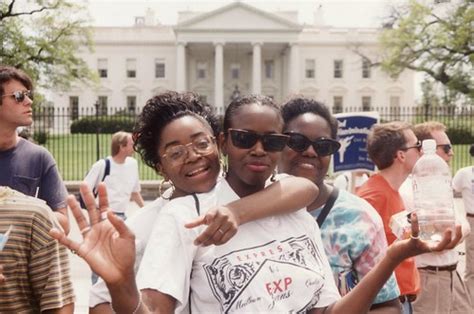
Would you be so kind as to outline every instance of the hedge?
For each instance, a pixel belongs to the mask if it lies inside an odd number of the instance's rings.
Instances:
[[[123,131],[132,132],[135,122],[135,118],[124,116],[104,116],[96,117],[90,116],[92,117],[84,117],[78,120],[74,121],[71,125],[70,130],[72,134],[82,133],[83,134],[87,134],[96,133],[98,130],[100,133],[111,134],[122,130]]]

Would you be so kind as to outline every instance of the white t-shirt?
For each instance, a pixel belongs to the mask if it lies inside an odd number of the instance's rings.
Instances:
[[[191,311],[198,313],[241,312],[302,312],[310,308],[327,306],[340,299],[322,243],[319,229],[313,218],[303,209],[295,213],[266,218],[242,225],[235,236],[224,245],[207,247],[195,246],[192,242],[206,226],[187,230],[183,225],[198,216],[195,200],[192,195],[174,200],[164,207],[159,215],[143,257],[137,277],[138,289],[156,289],[177,299],[176,313],[182,313],[187,305],[190,291]],[[225,180],[221,180],[211,192],[198,195],[201,215],[217,204],[226,204],[239,198]]]
[[[135,273],[137,271],[141,261],[156,219],[160,211],[168,201],[160,197],[151,203],[143,207],[134,215],[125,221],[127,225],[135,235],[136,260],[135,261]],[[111,303],[111,298],[108,289],[104,281],[100,277],[96,284],[91,287],[89,294],[89,306],[94,307],[99,304],[104,303]]]
[[[106,185],[110,208],[117,213],[124,213],[130,200],[131,194],[133,192],[139,192],[140,190],[138,167],[137,161],[131,157],[127,157],[122,165],[115,162],[111,156],[107,157],[110,161],[110,174],[103,180]],[[103,177],[105,166],[105,161],[102,159],[96,162],[84,179],[92,190],[97,185]]]
[[[474,214],[474,166],[468,166],[470,167],[465,167],[459,170],[456,174],[453,179],[453,189],[457,192],[461,192],[464,204],[465,211],[470,214]],[[474,230],[471,231],[474,232]]]

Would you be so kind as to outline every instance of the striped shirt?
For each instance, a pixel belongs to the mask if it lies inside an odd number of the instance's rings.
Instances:
[[[8,188],[0,187],[0,234],[3,234],[12,226],[8,241],[0,255],[0,263],[3,267],[3,271],[6,281],[0,285],[0,313],[38,313],[46,310],[57,309],[74,302],[74,294],[70,274],[69,261],[66,249],[51,237],[48,233],[51,228],[58,225],[56,218],[44,201],[24,195]]]

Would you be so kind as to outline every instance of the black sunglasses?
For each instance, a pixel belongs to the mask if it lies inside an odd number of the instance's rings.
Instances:
[[[452,145],[450,144],[438,144],[440,145],[436,145],[436,147],[442,147],[443,150],[445,154],[449,154],[449,153],[452,149]]]
[[[338,141],[332,139],[324,138],[320,138],[312,142],[309,138],[302,134],[293,132],[283,133],[290,136],[290,138],[287,144],[290,148],[297,152],[303,152],[307,150],[310,145],[312,146],[316,153],[320,156],[328,156],[333,154],[337,152],[341,145]]]
[[[15,101],[18,103],[20,103],[24,101],[26,96],[32,100],[33,100],[33,95],[32,91],[28,90],[24,90],[26,91],[15,91],[14,93],[10,94],[2,95],[2,98],[11,96],[14,97]]]
[[[399,150],[407,151],[407,150],[415,148],[416,149],[419,151],[421,151],[422,146],[422,142],[419,140],[418,140],[415,145],[407,147],[402,148]]]
[[[289,138],[287,135],[279,134],[260,134],[256,133],[256,132],[238,129],[228,129],[233,145],[239,148],[246,149],[252,148],[259,140],[262,143],[263,149],[268,152],[278,152],[282,151],[287,143]]]

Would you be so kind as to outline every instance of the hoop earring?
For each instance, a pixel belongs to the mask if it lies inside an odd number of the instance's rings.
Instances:
[[[160,197],[165,200],[170,200],[175,190],[175,189],[174,185],[172,181],[168,179],[162,179],[158,187],[158,192]],[[172,190],[169,196],[167,197],[163,194],[169,189],[167,188],[171,188]]]
[[[276,169],[274,169],[270,178],[271,183],[272,182],[275,182],[276,180],[276,173],[277,175]]]
[[[224,155],[222,155],[220,159],[220,164],[222,176],[225,178],[227,176],[228,170],[228,164],[226,158],[228,157]]]

